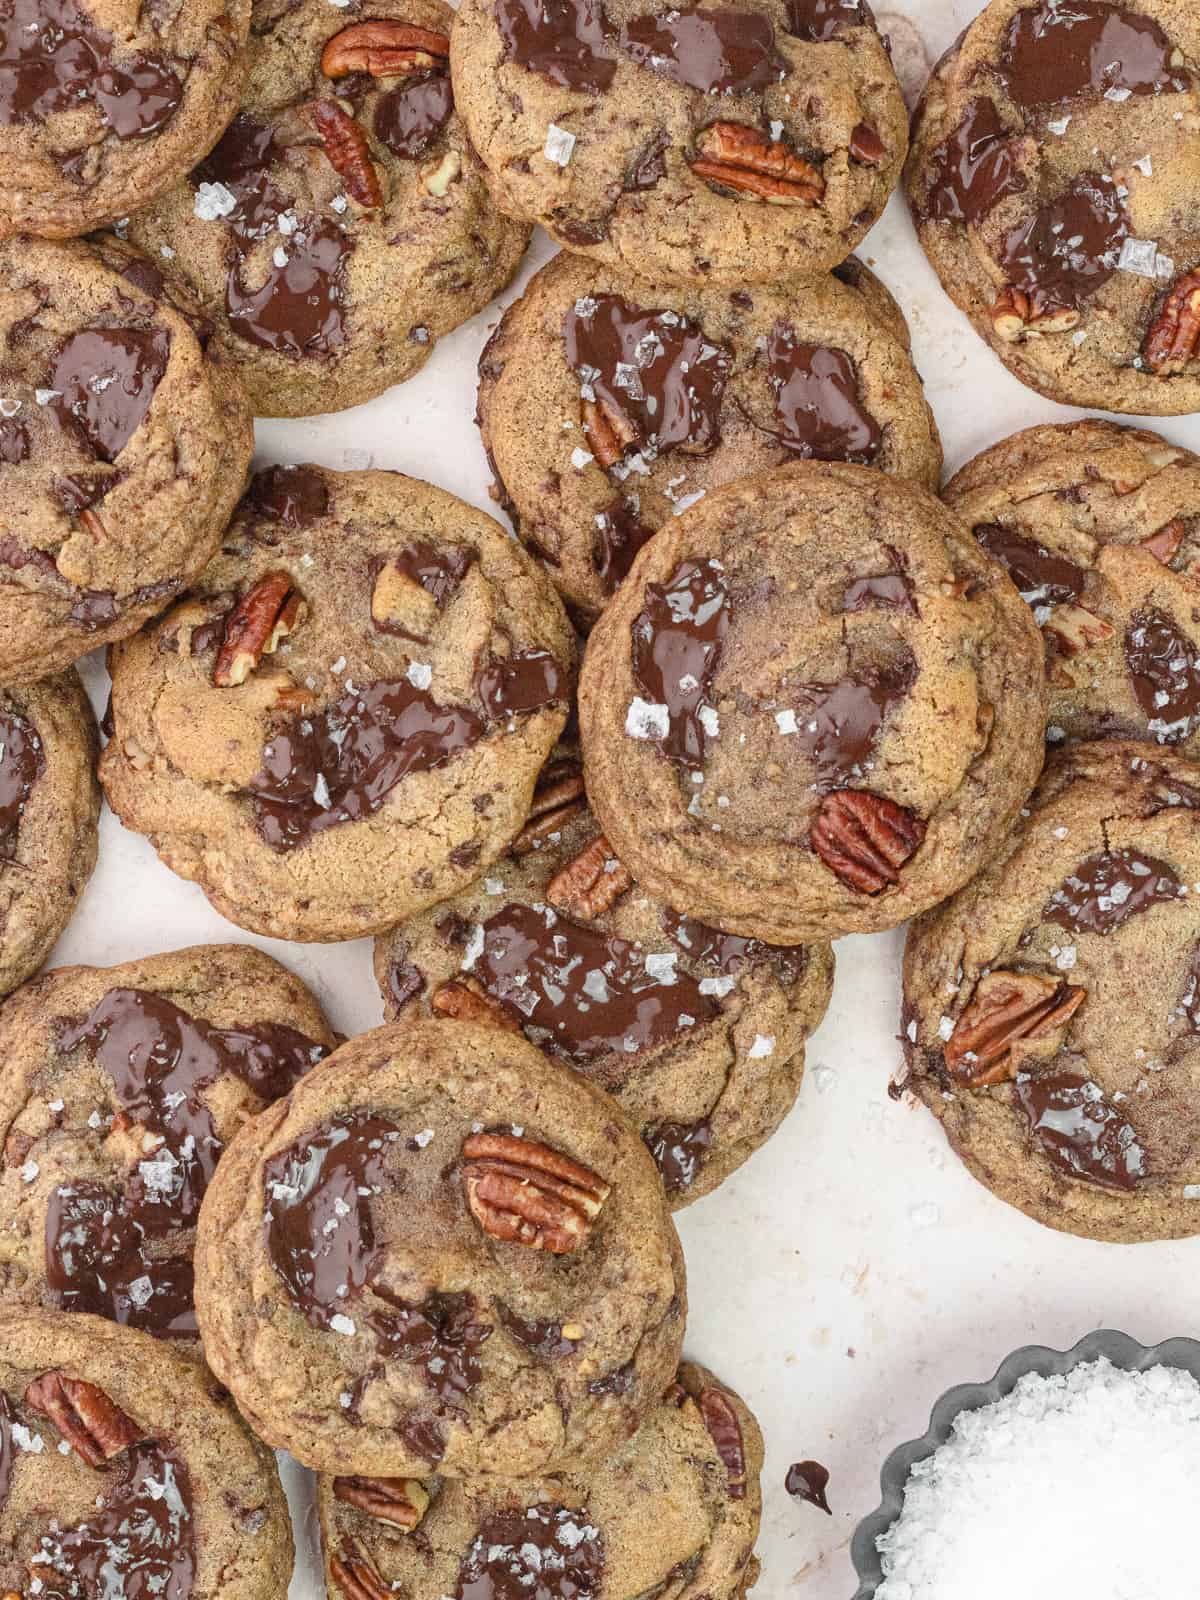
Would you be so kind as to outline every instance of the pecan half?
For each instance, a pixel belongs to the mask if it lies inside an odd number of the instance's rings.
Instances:
[[[746,1493],[747,1469],[742,1431],[736,1411],[728,1396],[717,1388],[705,1387],[696,1395],[696,1401],[706,1428],[726,1469],[730,1499],[743,1499]]]
[[[29,1385],[24,1394],[24,1401],[32,1410],[48,1419],[80,1458],[90,1467],[99,1468],[143,1436],[136,1424],[112,1402],[102,1390],[89,1383],[68,1377],[58,1369],[43,1374]]]
[[[394,1600],[393,1592],[380,1576],[376,1567],[357,1541],[347,1540],[330,1561],[330,1573],[335,1583],[348,1600]]]
[[[1160,377],[1181,374],[1200,349],[1200,270],[1183,275],[1171,288],[1146,333],[1141,349],[1142,358],[1149,370]]]
[[[970,1087],[982,1087],[1015,1077],[1019,1061],[1012,1048],[1020,1041],[1046,1041],[1062,1030],[1086,997],[1086,989],[1030,974],[998,970],[982,977],[944,1048],[945,1066],[953,1078]]]
[[[633,886],[632,876],[614,856],[607,838],[601,833],[553,877],[545,890],[546,901],[555,909],[582,920],[591,920],[609,909]]]
[[[512,1032],[521,1032],[520,1024],[502,1004],[486,994],[474,982],[454,979],[443,984],[430,996],[431,1011],[441,1017],[501,1027]]]
[[[391,1526],[410,1531],[419,1524],[430,1504],[430,1496],[420,1481],[400,1478],[372,1478],[357,1476],[340,1476],[333,1479],[333,1491],[335,1498]]]
[[[285,636],[295,631],[304,614],[304,601],[293,588],[290,575],[282,570],[268,574],[245,593],[226,619],[221,644],[214,664],[212,680],[218,688],[243,684],[265,655],[273,652]]]
[[[1060,651],[1069,658],[1096,647],[1111,637],[1115,631],[1112,625],[1085,608],[1070,603],[1052,607],[1050,615],[1043,625],[1044,632],[1053,637]]]
[[[463,1145],[463,1184],[469,1209],[483,1230],[497,1240],[518,1243],[555,1254],[571,1253],[587,1240],[611,1187],[589,1169],[545,1145],[516,1135],[482,1133],[469,1136]]]
[[[376,78],[410,75],[415,72],[445,67],[449,53],[449,40],[443,34],[397,21],[375,20],[351,25],[334,36],[325,46],[321,59],[321,69],[326,78],[335,79],[362,71]]]
[[[582,813],[586,805],[584,781],[577,764],[569,761],[552,763],[543,770],[535,790],[529,820],[511,847],[511,854],[520,857],[533,853],[555,834]]]
[[[817,203],[823,198],[826,183],[817,168],[780,141],[772,140],[759,129],[741,123],[715,122],[704,130],[696,141],[700,157],[690,162],[691,170],[699,177],[768,203],[787,205]]]
[[[925,823],[911,811],[882,796],[870,792],[847,789],[824,796],[811,831],[812,847],[824,863],[844,884],[871,896],[899,882],[900,870],[919,847],[925,835]]]
[[[1183,518],[1173,518],[1152,534],[1140,542],[1140,548],[1148,552],[1164,565],[1168,565],[1176,556],[1183,542],[1187,529]]]
[[[850,155],[861,164],[873,167],[881,167],[886,157],[886,149],[876,129],[867,122],[859,122],[852,132],[849,147]]]
[[[637,430],[626,416],[616,407],[597,400],[581,402],[581,425],[591,451],[600,465],[607,469],[621,460],[627,447],[640,441]]]
[[[1004,342],[1014,342],[1028,335],[1054,334],[1075,328],[1082,318],[1078,309],[1058,307],[1039,307],[1036,298],[1007,285],[989,310],[994,331]]]
[[[359,124],[333,99],[319,99],[313,103],[311,112],[325,155],[341,178],[350,197],[366,209],[378,208],[383,202],[382,185],[372,159],[366,134]]]

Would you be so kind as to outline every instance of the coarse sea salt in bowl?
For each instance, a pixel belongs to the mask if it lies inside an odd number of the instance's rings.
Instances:
[[[1149,1348],[1114,1330],[1100,1330],[1065,1352],[1029,1345],[1007,1357],[990,1382],[955,1386],[935,1404],[927,1434],[894,1450],[881,1469],[882,1504],[856,1529],[850,1552],[860,1581],[854,1600],[1161,1600],[1200,1593],[1196,1547],[1196,1486],[1200,1481],[1200,1341],[1179,1337]]]

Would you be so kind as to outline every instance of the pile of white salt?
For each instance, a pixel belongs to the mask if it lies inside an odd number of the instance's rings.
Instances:
[[[948,1441],[910,1471],[901,1514],[878,1542],[885,1574],[875,1600],[1179,1600],[1200,1594],[1200,1383],[1183,1370],[1159,1366],[1140,1373],[1125,1372],[1103,1359],[1076,1367],[1065,1377],[1024,1376],[1009,1395],[986,1407],[958,1414]]]

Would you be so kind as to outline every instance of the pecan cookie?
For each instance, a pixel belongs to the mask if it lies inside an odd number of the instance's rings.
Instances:
[[[42,1310],[0,1311],[0,1585],[10,1600],[26,1595],[62,1600],[94,1596],[161,1597],[172,1600],[277,1600],[286,1590],[293,1567],[293,1544],[286,1503],[272,1455],[245,1429],[202,1369],[144,1334],[91,1317],[63,1318]]]
[[[152,264],[117,241],[53,243],[24,238],[0,244],[0,269],[6,286],[0,312],[0,476],[5,491],[0,526],[0,683],[33,680],[68,666],[94,648],[134,632],[195,577],[213,554],[246,479],[253,447],[252,424],[239,385],[207,341],[204,326],[186,295]]]
[[[205,1355],[258,1433],[316,1470],[382,1477],[521,1477],[586,1468],[604,1459],[633,1432],[669,1383],[679,1356],[687,1302],[682,1254],[653,1161],[615,1101],[506,1029],[470,1023],[417,1020],[376,1030],[345,1044],[282,1103],[243,1128],[218,1169],[202,1210],[197,1248],[197,1298]]]
[[[392,472],[336,473],[314,467],[275,468],[258,475],[227,534],[224,548],[183,602],[112,654],[114,736],[101,759],[101,779],[111,806],[126,825],[149,835],[170,868],[199,883],[222,914],[255,932],[301,940],[343,939],[378,932],[463,888],[507,848],[526,820],[537,775],[564,726],[573,682],[574,639],[559,601],[536,565],[495,523],[438,489]]]
[[[1200,458],[1147,431],[1091,419],[1069,424],[1031,428],[988,449],[963,468],[943,491],[946,502],[970,525],[980,545],[1005,566],[1038,620],[1045,640],[1051,738],[1148,737],[1194,758],[1200,748]]]
[[[890,927],[939,901],[972,876],[1030,791],[1041,764],[1045,693],[1038,628],[1007,577],[944,507],[915,485],[858,466],[810,463],[775,470],[713,492],[650,541],[591,635],[580,685],[580,714],[589,796],[614,851],[647,891],[686,915],[730,932],[783,945]]]
[[[1200,918],[1200,766],[1145,744],[1114,742],[1070,745],[1052,757],[1027,811],[986,870],[950,901],[912,925],[905,954],[903,1039],[908,1068],[907,1086],[935,1113],[970,1172],[1003,1199],[1051,1227],[1103,1240],[1130,1242],[1200,1233]]]
[[[67,923],[96,863],[100,795],[94,772],[99,747],[95,719],[77,673],[71,671],[26,687],[0,688],[0,997],[38,970]]]
[[[240,370],[257,415],[292,416],[342,409],[370,399],[419,370],[439,338],[481,309],[509,281],[527,244],[530,229],[497,213],[454,103],[448,60],[452,10],[440,0],[389,0],[341,11],[325,0],[255,0],[252,72],[240,112],[211,156],[155,205],[134,217],[128,234],[151,254],[170,256],[194,289],[216,330],[215,341]]]
[[[1018,379],[1054,400],[1124,412],[1167,415],[1200,410],[1200,12],[1192,0],[1070,0],[992,0],[934,70],[915,118],[906,184],[920,239],[946,291]]]
[[[0,1212],[7,1221],[0,1238],[0,1297],[6,1305],[25,1304],[98,1315],[158,1335],[194,1340],[192,1249],[201,1200],[224,1147],[241,1124],[283,1094],[335,1044],[319,1007],[305,986],[267,955],[247,945],[198,946],[109,968],[71,967],[54,970],[13,995],[0,1010]]]
[[[403,1593],[410,1600],[497,1600],[528,1593],[542,1600],[640,1600],[665,1592],[675,1600],[738,1600],[754,1582],[758,1565],[752,1553],[761,1515],[762,1436],[754,1418],[740,1398],[697,1364],[687,1362],[635,1436],[591,1475],[575,1471],[507,1486],[450,1480],[382,1480],[351,1476],[321,1477],[317,1493],[329,1596],[353,1600]]]
[[[0,234],[24,232],[59,238],[82,234],[139,208],[171,185],[210,150],[235,111],[244,75],[251,0],[189,0],[186,5],[121,4],[118,0],[7,0],[0,13]]]
[[[943,462],[938,432],[909,355],[892,330],[898,311],[873,314],[887,292],[861,267],[858,281],[877,285],[873,301],[831,277],[808,279],[800,290],[685,288],[619,278],[602,266],[562,253],[542,270],[506,313],[481,357],[478,420],[502,498],[524,543],[542,558],[560,593],[587,618],[599,614],[650,535],[710,489],[792,459],[849,460],[912,478],[937,491]]]
[[[677,6],[652,0],[464,0],[451,37],[451,62],[458,104],[502,210],[542,224],[559,243],[602,264],[657,280],[736,287],[826,270],[846,257],[878,217],[899,175],[907,147],[907,117],[901,91],[865,0],[725,0],[722,4]]]
[[[711,1191],[770,1137],[794,1103],[804,1071],[804,1044],[825,1013],[832,987],[833,957],[828,944],[777,948],[723,933],[676,913],[642,892],[611,852],[587,806],[579,763],[564,753],[548,765],[538,785],[530,821],[507,855],[469,889],[376,940],[375,968],[388,1016],[465,1016],[518,1031],[615,1096],[636,1123],[661,1172],[671,1203],[678,1208]]]

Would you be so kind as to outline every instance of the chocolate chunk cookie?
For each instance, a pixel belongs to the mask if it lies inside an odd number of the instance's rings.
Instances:
[[[219,1166],[202,1210],[197,1248],[197,1300],[206,1357],[259,1434],[319,1471],[383,1477],[526,1477],[589,1469],[621,1446],[655,1404],[676,1370],[686,1310],[683,1260],[656,1169],[634,1128],[611,1098],[503,1028],[460,1022],[416,1020],[370,1032],[343,1046],[282,1103],[243,1128]]]
[[[0,1010],[0,1212],[7,1221],[0,1239],[0,1297],[4,1302],[91,1313],[159,1335],[194,1340],[192,1249],[201,1200],[225,1145],[243,1122],[283,1095],[334,1045],[333,1037],[310,991],[275,961],[248,945],[196,947],[111,968],[69,967],[53,971],[16,993]]]
[[[1115,742],[1071,745],[1051,758],[1029,808],[985,871],[951,900],[914,924],[906,948],[904,1034],[909,1087],[939,1118],[952,1145],[976,1177],[1009,1203],[1049,1226],[1102,1240],[1130,1242],[1200,1233],[1200,1004],[1200,766],[1144,744]]]
[[[646,540],[676,513],[719,485],[792,459],[849,460],[912,478],[937,491],[943,461],[937,429],[906,349],[892,331],[898,308],[878,319],[872,309],[887,294],[880,284],[873,301],[832,278],[806,280],[801,290],[681,288],[618,277],[603,267],[562,253],[542,270],[505,314],[480,363],[479,422],[503,500],[527,546],[542,557],[559,591],[587,618],[599,614]]]
[[[844,259],[877,219],[899,175],[907,147],[907,117],[902,95],[866,0],[725,0],[721,4],[675,6],[659,0],[467,0],[459,10],[450,48],[456,100],[500,206],[509,214],[541,223],[559,243],[609,267],[659,280],[732,287],[777,281],[828,269]]]
[[[1034,612],[1045,640],[1051,739],[1111,737],[1152,738],[1193,758],[1200,755],[1200,620],[1196,584],[1200,574],[1200,458],[1152,433],[1097,419],[1029,429],[988,449],[963,468],[944,490],[945,501],[970,524],[980,545],[1003,564]]]
[[[21,232],[59,238],[82,234],[135,210],[167,188],[211,149],[235,110],[244,75],[251,0],[188,0],[187,5],[123,5],[114,0],[8,0],[0,10],[0,235]]]
[[[69,920],[96,862],[100,795],[94,772],[99,747],[95,720],[78,675],[73,671],[21,688],[0,686],[0,997],[37,971]]]
[[[1200,410],[1200,14],[1192,0],[1069,0],[992,0],[934,70],[916,117],[905,182],[922,243],[946,290],[1017,378],[1054,400],[1124,412],[1167,415]]]
[[[378,1480],[349,1476],[321,1478],[318,1497],[329,1595],[351,1600],[400,1592],[413,1600],[498,1600],[525,1593],[547,1600],[633,1600],[663,1592],[676,1600],[736,1600],[753,1584],[758,1568],[752,1553],[761,1514],[762,1439],[758,1426],[743,1402],[702,1367],[684,1362],[674,1382],[633,1439],[590,1476],[576,1471],[507,1486],[444,1480]]]
[[[5,494],[0,527],[0,682],[30,681],[61,670],[96,647],[133,633],[193,579],[215,552],[246,478],[253,446],[252,424],[239,385],[207,339],[206,329],[187,296],[150,262],[117,241],[52,243],[24,238],[0,245],[5,292],[0,307],[0,462]]]
[[[405,923],[376,942],[375,968],[388,1016],[466,1016],[518,1031],[619,1099],[657,1160],[671,1203],[678,1208],[712,1190],[771,1136],[796,1099],[803,1073],[805,1041],[826,1011],[832,986],[833,960],[828,944],[780,948],[723,933],[682,916],[644,894],[616,859],[587,806],[579,763],[565,754],[549,763],[535,793],[532,817],[510,852],[466,892]]]
[[[196,1365],[145,1335],[92,1317],[65,1318],[41,1311],[6,1309],[0,1316],[0,1584],[9,1597],[38,1596],[43,1600],[161,1596],[168,1600],[273,1600],[285,1593],[294,1563],[288,1510],[273,1459],[217,1396],[211,1378]]]
[[[614,851],[647,891],[692,918],[732,933],[783,945],[890,927],[945,897],[973,875],[1032,787],[1041,764],[1045,697],[1039,632],[1010,582],[952,515],[917,486],[858,466],[809,463],[775,470],[713,492],[648,544],[592,634],[581,679],[580,707],[589,796]]]
[[[438,489],[391,472],[337,473],[303,466],[258,474],[227,535],[225,547],[184,601],[112,655],[114,736],[101,759],[101,776],[110,804],[127,826],[148,834],[171,869],[199,883],[223,915],[256,932],[300,940],[343,939],[380,931],[463,888],[508,847],[526,821],[536,778],[565,723],[573,681],[573,637],[559,601],[537,566],[495,523]]]
[[[155,205],[133,219],[129,235],[152,255],[170,256],[189,281],[216,329],[216,341],[240,370],[257,415],[290,416],[337,410],[368,400],[421,368],[439,338],[477,312],[509,281],[528,241],[530,229],[497,213],[454,103],[448,59],[452,11],[439,0],[387,0],[341,11],[325,0],[255,0],[253,67],[241,111],[210,157]]]

